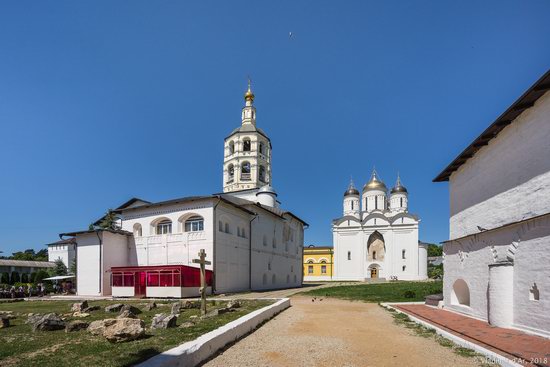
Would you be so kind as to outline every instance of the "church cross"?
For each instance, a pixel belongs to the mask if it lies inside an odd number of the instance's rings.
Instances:
[[[206,314],[206,288],[205,269],[205,265],[209,265],[212,263],[206,260],[206,253],[204,249],[200,249],[199,254],[198,252],[199,259],[193,259],[191,262],[200,264],[200,280],[201,286],[199,291],[201,296],[201,314],[204,315]]]

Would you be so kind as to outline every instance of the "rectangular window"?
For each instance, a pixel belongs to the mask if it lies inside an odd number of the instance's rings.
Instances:
[[[322,274],[326,274],[327,272],[326,265],[322,265],[321,268],[321,272]]]
[[[157,272],[147,272],[147,286],[159,286],[159,273]]]
[[[219,227],[219,231],[222,232],[223,232],[223,225],[222,221],[219,221],[218,225]]]
[[[309,265],[308,268],[308,274],[313,274],[313,265]]]
[[[163,287],[168,287],[173,286],[172,272],[170,271],[168,272],[161,272],[160,275],[160,286]]]
[[[134,286],[134,274],[132,273],[125,273],[123,277],[123,286],[127,287]]]
[[[402,250],[402,259],[406,259],[406,250]]]
[[[351,260],[351,253],[349,250],[347,254],[348,260]]]
[[[119,287],[123,286],[123,275],[120,273],[113,273],[112,278],[112,286]]]

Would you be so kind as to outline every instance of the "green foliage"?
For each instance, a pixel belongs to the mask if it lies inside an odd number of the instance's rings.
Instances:
[[[116,223],[117,217],[116,213],[114,213],[112,209],[109,209],[99,224],[99,227],[105,229],[116,229]]]
[[[60,258],[59,258],[55,260],[55,267],[51,269],[51,272],[52,276],[60,276],[67,275],[67,268],[63,262]]]
[[[73,260],[70,265],[69,273],[73,275],[76,275],[76,266],[77,268],[76,262],[76,258],[74,259]]]
[[[411,299],[416,297],[416,293],[415,292],[411,290],[406,290],[408,291],[405,291],[403,296],[406,298]]]
[[[21,276],[21,282],[24,283],[29,283],[29,275],[27,273],[23,273]]]
[[[34,283],[36,278],[36,274],[38,273],[34,272],[30,274],[29,281],[30,283]]]
[[[38,283],[42,282],[43,280],[44,279],[49,277],[50,276],[47,271],[41,269],[36,273],[35,274],[35,282]]]
[[[442,281],[418,282],[412,282],[398,281],[396,282],[369,284],[365,284],[359,283],[355,285],[337,286],[317,289],[306,292],[303,294],[314,296],[323,296],[355,300],[360,300],[368,302],[399,302],[424,301],[427,295],[442,293]],[[404,296],[407,291],[415,293],[411,299]]]
[[[443,264],[439,264],[441,265],[429,265],[427,271],[428,269],[428,277],[432,279],[442,279],[444,270],[443,269]]]
[[[442,246],[441,245],[433,244],[428,244],[428,256],[431,257],[438,256],[442,256],[443,252]]]
[[[10,284],[15,284],[16,282],[20,282],[20,276],[18,272],[17,271],[13,271],[11,274],[10,279]]]
[[[9,279],[10,281],[9,273],[7,272],[5,272],[1,274],[1,278],[0,283],[4,284],[8,284],[10,283]]]
[[[26,249],[28,250],[13,253],[12,256],[6,258],[14,260],[37,261],[48,261],[48,253],[47,249],[43,249],[37,252],[36,253],[34,249]]]

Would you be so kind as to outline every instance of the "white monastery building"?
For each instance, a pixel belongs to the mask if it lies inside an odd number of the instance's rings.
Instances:
[[[272,148],[270,138],[256,126],[256,110],[253,105],[254,97],[249,85],[242,114],[242,124],[225,139],[223,170],[223,193],[204,196],[194,196],[154,203],[134,198],[117,208],[118,224],[114,229],[96,229],[60,234],[76,238],[77,288],[78,295],[94,295],[172,297],[198,296],[199,283],[199,265],[193,263],[200,249],[204,249],[211,264],[206,266],[209,291],[217,293],[295,287],[302,285],[302,257],[305,222],[290,212],[282,209],[272,186],[271,166]]]
[[[66,267],[70,269],[75,259],[76,253],[76,242],[73,237],[67,239],[61,240],[47,245],[48,247],[48,262],[54,262],[59,259],[61,259]]]
[[[374,170],[370,180],[363,188],[361,195],[351,182],[348,189],[344,194],[343,205],[343,217],[333,220],[332,224],[334,255],[334,273],[333,280],[363,280],[371,278],[380,278],[406,280],[419,280],[427,278],[427,246],[419,243],[418,234],[420,221],[418,217],[408,212],[408,193],[398,177],[396,184],[389,192],[385,184],[378,177]]]
[[[550,333],[550,70],[540,79],[479,136],[442,172],[435,178],[435,182],[449,181],[450,194],[450,239],[444,243],[444,304],[446,308],[487,321],[495,326],[517,329],[549,337]]]

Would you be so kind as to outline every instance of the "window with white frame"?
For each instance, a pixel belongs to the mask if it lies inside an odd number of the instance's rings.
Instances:
[[[170,234],[172,233],[172,223],[171,221],[166,219],[159,222],[156,226],[156,233],[157,235]]]
[[[185,232],[192,232],[203,231],[204,229],[204,221],[203,217],[199,216],[194,216],[186,220],[185,225]]]

